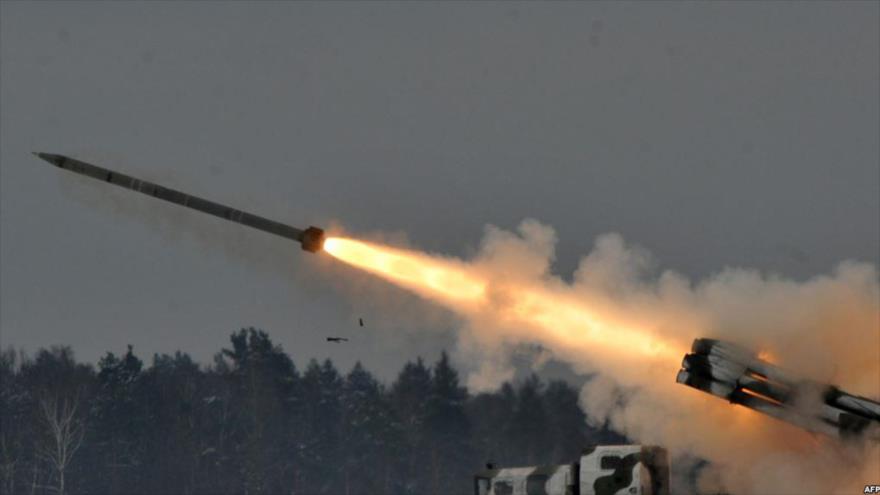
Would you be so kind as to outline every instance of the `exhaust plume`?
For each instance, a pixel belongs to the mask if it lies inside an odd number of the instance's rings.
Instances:
[[[702,457],[712,462],[699,481],[699,490],[741,493],[850,493],[880,479],[880,445],[851,445],[811,434],[790,425],[674,383],[676,372],[694,337],[724,339],[754,349],[780,366],[814,380],[834,383],[851,392],[873,398],[880,396],[880,289],[875,265],[849,261],[838,264],[832,273],[797,282],[747,269],[729,268],[696,283],[670,270],[651,276],[652,261],[648,251],[627,245],[617,233],[598,237],[594,250],[582,259],[570,284],[551,273],[556,237],[551,227],[526,219],[515,233],[489,227],[478,254],[468,261],[342,238],[327,238],[325,250],[338,259],[390,281],[456,313],[465,321],[459,333],[459,356],[476,364],[467,384],[474,389],[494,388],[513,375],[508,352],[521,344],[536,344],[582,373],[597,374],[582,390],[582,404],[592,422],[610,425],[638,442],[663,445],[680,458]]]

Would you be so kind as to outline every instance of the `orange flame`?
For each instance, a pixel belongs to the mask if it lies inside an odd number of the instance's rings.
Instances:
[[[525,326],[540,333],[532,335],[538,340],[554,342],[567,347],[583,348],[592,347],[651,357],[661,357],[677,364],[683,350],[661,340],[650,332],[623,326],[591,309],[588,303],[562,292],[507,282],[493,281],[462,262],[345,238],[332,237],[325,240],[324,250],[336,258],[359,268],[375,274],[457,311],[472,314],[491,315],[497,323]]]
[[[435,261],[431,262],[428,257],[386,247],[377,246],[349,239],[330,237],[324,241],[324,250],[337,258],[355,266],[391,280],[408,288],[426,288],[448,298],[475,301],[485,298],[485,282],[468,275],[462,271]]]

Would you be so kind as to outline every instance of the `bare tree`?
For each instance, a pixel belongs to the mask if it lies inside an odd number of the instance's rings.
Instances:
[[[65,474],[76,452],[82,444],[84,433],[83,420],[76,415],[80,402],[80,394],[76,393],[73,397],[60,398],[58,394],[44,396],[39,403],[43,418],[49,434],[46,441],[38,448],[39,455],[49,462],[57,479],[57,486],[53,487],[59,495],[63,495],[65,491]]]

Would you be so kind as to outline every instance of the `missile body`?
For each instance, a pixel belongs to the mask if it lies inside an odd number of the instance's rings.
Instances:
[[[880,402],[847,393],[834,386],[798,378],[789,372],[760,359],[748,350],[731,343],[709,339],[696,339],[692,346],[692,353],[685,355],[676,381],[811,431],[845,439],[858,438],[871,438],[880,442]]]
[[[193,209],[256,229],[299,242],[305,251],[316,252],[322,249],[324,240],[324,230],[313,226],[303,230],[214,202],[142,180],[104,168],[61,155],[45,153],[33,153],[38,157],[59,168],[148,195],[166,201]]]

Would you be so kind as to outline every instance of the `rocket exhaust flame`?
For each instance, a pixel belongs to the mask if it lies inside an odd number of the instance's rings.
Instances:
[[[352,265],[388,279],[406,288],[415,289],[425,289],[445,298],[478,303],[485,299],[486,283],[448,264],[433,262],[429,257],[410,252],[371,244],[346,238],[330,237],[324,241],[324,250],[335,257]]]
[[[636,329],[617,326],[591,310],[588,303],[563,295],[524,285],[493,280],[456,262],[419,253],[345,238],[329,237],[324,244],[325,251],[340,260],[377,275],[459,312],[487,314],[491,313],[496,319],[512,325],[525,325],[541,333],[535,335],[535,340],[544,341],[549,339],[570,347],[598,346],[605,350],[675,360],[683,351],[651,334]]]

